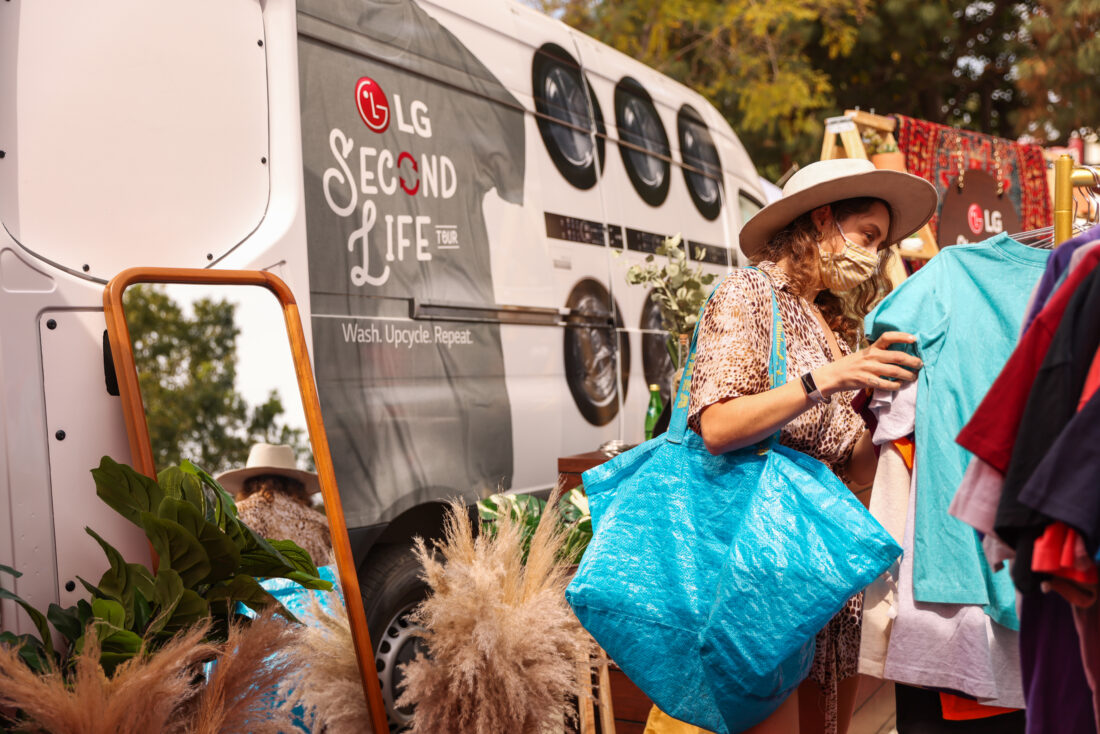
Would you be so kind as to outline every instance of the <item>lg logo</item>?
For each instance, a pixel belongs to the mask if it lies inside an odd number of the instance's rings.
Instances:
[[[356,87],[356,100],[359,113],[364,123],[374,132],[381,133],[387,129],[390,121],[390,106],[385,94],[379,85],[372,78],[364,77],[358,80]]]
[[[976,203],[970,205],[967,212],[967,222],[969,227],[973,234],[978,235],[984,232],[988,234],[995,234],[1003,231],[1003,224],[1001,212],[994,210],[984,210]]]
[[[361,118],[365,125],[375,133],[383,133],[388,129],[391,118],[391,106],[386,95],[377,82],[369,77],[361,77],[356,84],[356,103]],[[408,115],[404,114],[400,95],[394,94],[398,130],[404,133],[412,134],[424,138],[432,138],[431,122],[426,103],[416,99],[408,106]]]

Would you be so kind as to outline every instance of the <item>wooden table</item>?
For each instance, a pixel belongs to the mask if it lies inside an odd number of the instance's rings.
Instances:
[[[581,476],[584,472],[607,461],[610,457],[600,451],[592,451],[558,458],[558,486],[565,492],[582,485]]]

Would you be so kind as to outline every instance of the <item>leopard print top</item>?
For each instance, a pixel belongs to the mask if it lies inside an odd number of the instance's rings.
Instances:
[[[787,344],[787,380],[796,380],[804,373],[832,361],[827,337],[812,312],[816,307],[793,292],[788,275],[775,263],[764,261],[757,265],[758,270],[744,268],[733,270],[721,284],[704,311],[698,333],[696,359],[692,376],[688,423],[698,434],[702,409],[721,400],[764,392],[770,388],[769,363],[771,351],[771,291],[774,284]],[[853,392],[834,394],[830,403],[811,407],[782,428],[779,443],[814,457],[826,464],[842,479],[846,479],[842,471],[865,427],[864,422],[851,407]],[[837,334],[837,341],[843,355],[851,353],[847,345]]]

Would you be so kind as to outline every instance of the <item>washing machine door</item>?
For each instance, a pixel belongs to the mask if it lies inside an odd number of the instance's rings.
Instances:
[[[563,177],[576,187],[583,190],[593,187],[598,180],[597,161],[602,171],[604,160],[606,130],[599,104],[573,56],[556,44],[548,43],[536,50],[532,65],[532,87],[540,134],[551,158]],[[598,135],[593,135],[594,128]]]
[[[626,390],[629,383],[630,350],[628,336],[622,331],[623,325],[618,306],[613,300],[605,286],[595,279],[585,278],[576,284],[569,295],[566,306],[569,310],[564,335],[564,355],[566,380],[576,406],[585,419],[597,426],[607,425],[617,414],[619,409],[619,384],[623,387],[622,400],[626,400]]]
[[[667,136],[651,97],[641,84],[627,76],[616,85],[614,99],[621,155],[630,180],[640,197],[652,206],[660,206],[667,197],[670,181],[670,148]]]
[[[714,221],[721,211],[722,201],[721,183],[722,173],[718,152],[708,129],[699,113],[689,105],[683,105],[678,114],[678,134],[685,181],[692,200],[699,212],[708,220]]]

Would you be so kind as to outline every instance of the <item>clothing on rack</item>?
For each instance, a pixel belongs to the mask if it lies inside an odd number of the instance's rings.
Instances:
[[[899,684],[895,686],[896,710],[896,729],[899,734],[1022,734],[1025,730],[1025,711],[1016,711],[996,716],[974,720],[947,720],[944,715],[948,713],[942,704],[942,692]]]
[[[1017,586],[1024,592],[1036,590],[1037,579],[1031,569],[1031,553],[1034,541],[1040,536],[1051,518],[1067,521],[1064,510],[1066,504],[1086,500],[1085,495],[1095,494],[1095,474],[1090,482],[1079,474],[1077,483],[1045,491],[1041,489],[1031,491],[1032,503],[1024,503],[1020,496],[1033,474],[1075,415],[1093,357],[1100,342],[1100,268],[1094,268],[1075,291],[1067,306],[1034,381],[1022,415],[1013,453],[1007,469],[995,526],[998,536],[1007,543],[1015,546],[1017,560],[1012,569]],[[1081,527],[1087,544],[1093,551],[1100,536],[1100,528]],[[1070,434],[1065,439],[1084,450],[1089,437]],[[1049,514],[1057,509],[1061,511],[1057,517]],[[1082,429],[1089,427],[1078,420]],[[1081,517],[1073,514],[1068,521]]]
[[[1087,256],[1053,295],[1024,334],[979,406],[957,438],[959,444],[1003,473],[1007,471],[1028,397],[1056,330],[1076,289],[1100,262],[1100,249],[1095,249]]]
[[[916,463],[921,467],[913,562],[914,594],[917,601],[983,605],[988,615],[1006,627],[1017,628],[1014,588],[1006,572],[994,573],[986,561],[976,532],[946,513],[970,459],[968,452],[953,442],[964,422],[971,416],[1016,345],[1027,297],[1042,273],[1050,253],[1025,246],[1002,234],[978,244],[948,247],[892,293],[867,317],[867,332],[872,341],[888,330],[914,333],[917,343],[906,347],[925,362],[918,379],[916,426]]]
[[[1100,507],[1095,478],[1100,475],[1100,397],[1094,393],[1100,378],[1100,228],[1096,228],[1056,248],[1035,290],[1021,337],[1008,361],[957,440],[975,456],[951,505],[951,512],[986,535],[984,546],[1004,542],[1013,549],[1012,576],[1021,593],[1019,638],[1024,689],[1028,705],[1027,734],[1095,732],[1100,716],[1100,610],[1097,603],[1098,576],[1095,558],[1100,541]]]
[[[1017,632],[992,621],[978,604],[923,603],[913,599],[913,557],[918,502],[923,486],[918,479],[923,466],[919,457],[920,446],[918,442],[918,458],[914,466],[898,587],[897,615],[893,622],[884,669],[886,679],[913,685],[958,691],[974,697],[983,703],[1012,708],[1024,708]]]
[[[871,513],[899,544],[903,542],[908,507],[912,460],[911,441],[905,437],[883,445],[880,452],[869,507]],[[878,678],[883,678],[893,621],[897,613],[897,589],[901,564],[897,563],[865,589],[858,672]]]
[[[1029,307],[1024,323],[1025,331],[1034,320],[1066,273],[1072,266],[1073,257],[1081,248],[1094,243],[1100,238],[1100,224],[1059,245],[1056,248],[1033,294],[1033,301]]]
[[[1024,689],[1027,702],[1027,734],[1095,734],[1097,728],[1090,690],[1083,666],[1080,645],[1070,604],[1057,593],[1037,593],[1023,595],[1021,607],[1020,652]]]
[[[953,184],[960,168],[984,170],[1003,183],[1005,193],[1018,214],[1024,230],[1038,229],[1050,224],[1052,215],[1049,191],[1046,176],[1047,167],[1041,146],[1020,143],[945,126],[900,115],[893,115],[898,124],[895,133],[899,149],[905,156],[906,171],[930,181],[935,187],[942,203],[947,187]],[[933,233],[938,232],[938,212],[929,223]]]

